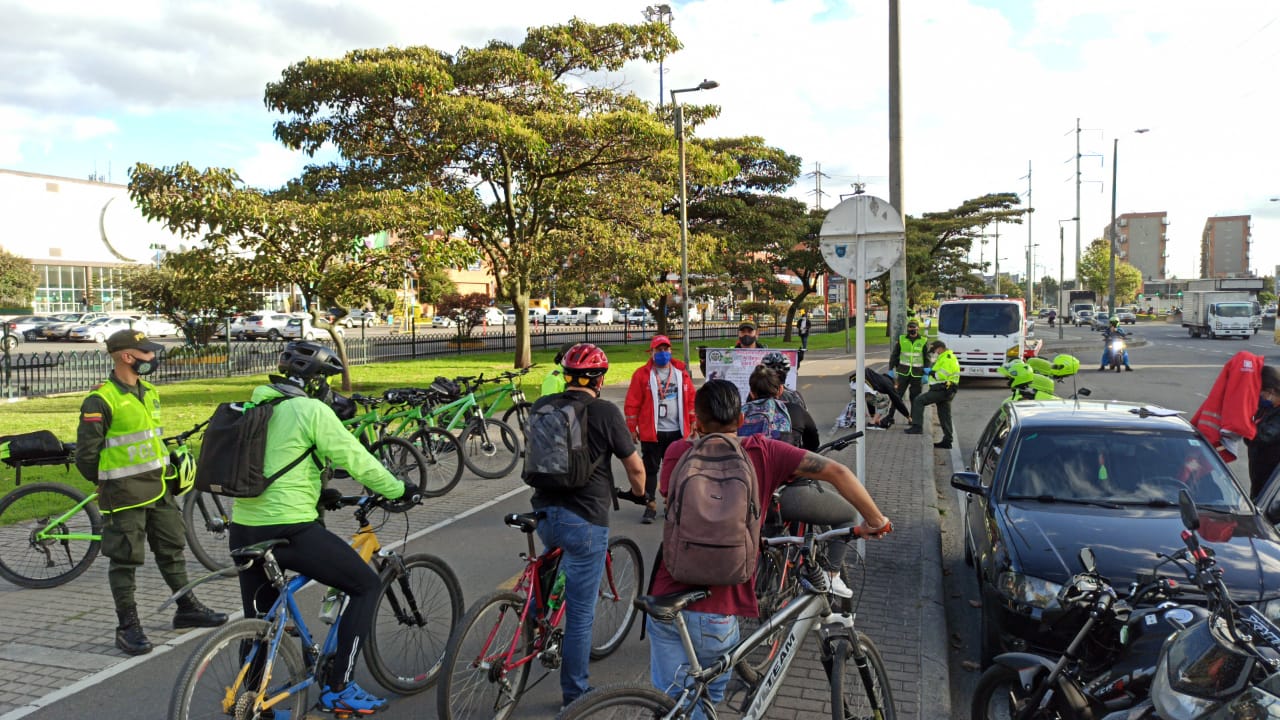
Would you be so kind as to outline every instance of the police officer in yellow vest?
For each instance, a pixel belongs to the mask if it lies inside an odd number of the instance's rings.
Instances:
[[[914,317],[907,322],[905,335],[899,336],[898,342],[891,351],[890,364],[891,374],[895,379],[895,387],[899,396],[906,398],[906,392],[909,388],[912,402],[922,391],[921,379],[924,375],[926,338],[920,334],[918,321]]]
[[[924,408],[928,405],[936,403],[939,421],[943,434],[943,440],[934,444],[934,448],[951,449],[954,435],[950,405],[958,387],[960,379],[960,368],[958,360],[952,351],[939,339],[929,345],[928,351],[932,358],[929,370],[925,374],[932,377],[929,389],[911,402],[911,424],[906,430],[906,434],[921,434]]]
[[[156,353],[161,347],[136,330],[119,330],[107,339],[106,346],[115,366],[108,380],[93,390],[82,404],[77,437],[76,464],[83,477],[98,484],[100,510],[105,517],[101,545],[102,553],[110,559],[108,578],[119,622],[114,643],[129,656],[152,651],[138,617],[135,599],[135,569],[143,564],[145,546],[150,543],[162,576],[171,590],[176,591],[188,583],[184,554],[185,541],[184,524],[176,500],[167,490],[163,475],[169,458],[162,437],[159,399],[155,387],[140,378],[155,371],[159,363]],[[227,615],[209,609],[189,594],[179,601],[173,628],[214,627],[226,623]]]

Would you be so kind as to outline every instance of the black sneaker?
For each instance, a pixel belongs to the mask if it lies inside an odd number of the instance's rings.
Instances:
[[[905,428],[905,434],[922,434],[922,429],[920,426],[912,425]]]
[[[652,502],[644,511],[641,520],[642,524],[652,524],[656,518],[656,506]]]
[[[949,440],[945,440],[936,443],[932,446],[937,449],[952,449],[952,444]]]

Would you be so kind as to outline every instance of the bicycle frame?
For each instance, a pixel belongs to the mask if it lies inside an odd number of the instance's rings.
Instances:
[[[480,390],[476,395],[476,399],[482,410],[485,417],[492,417],[504,404],[508,398],[514,404],[527,401],[522,388],[515,379],[525,373],[509,373],[485,382],[498,383],[494,388]]]
[[[64,523],[86,506],[96,501],[99,493],[93,492],[74,506],[55,518],[50,518],[44,527],[35,533],[34,540],[39,541],[47,540],[64,541],[101,541],[101,535],[89,533],[68,532],[64,530],[54,530],[53,528],[65,527]]]
[[[458,399],[443,405],[436,406],[425,413],[426,420],[448,431],[455,431],[461,429],[480,407],[474,392],[469,387],[466,392]],[[445,417],[449,418],[447,423],[441,424]]]

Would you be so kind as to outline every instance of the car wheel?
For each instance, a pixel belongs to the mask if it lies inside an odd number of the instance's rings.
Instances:
[[[3,336],[3,350],[7,351],[11,351],[18,345],[18,340],[16,336]]]
[[[312,341],[316,338],[315,337],[314,333],[310,332],[308,332],[305,336],[304,340],[308,341]]]
[[[103,334],[99,333],[94,336],[93,339],[96,343],[105,343],[106,338]]]
[[[269,330],[267,334],[267,339],[273,341],[280,340],[280,332],[274,328]]]

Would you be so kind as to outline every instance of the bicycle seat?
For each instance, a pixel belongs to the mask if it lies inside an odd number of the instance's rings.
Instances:
[[[279,545],[287,545],[290,541],[286,538],[275,538],[273,539],[246,546],[232,550],[230,554],[234,559],[242,561],[261,559],[266,552]]]
[[[710,590],[703,588],[684,591],[659,596],[645,595],[635,598],[634,606],[660,622],[670,622],[675,618],[676,614],[690,604],[712,596]]]
[[[504,516],[504,523],[511,527],[520,529],[523,533],[531,533],[535,531],[539,520],[545,518],[545,512],[539,511],[535,511],[528,513],[518,514],[514,513]]]

